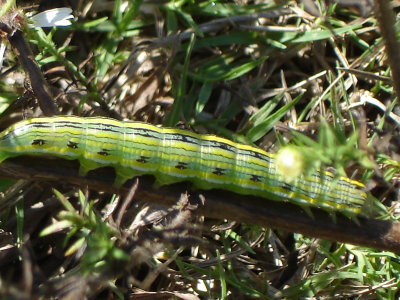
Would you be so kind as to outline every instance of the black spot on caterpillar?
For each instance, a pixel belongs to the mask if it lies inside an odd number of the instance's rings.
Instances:
[[[107,156],[111,155],[110,152],[112,150],[106,149],[102,149],[101,151],[97,152],[98,154],[103,156]]]
[[[182,162],[178,162],[178,164],[174,167],[181,170],[187,169],[188,167],[188,163]]]
[[[36,139],[32,141],[31,145],[35,145],[42,146],[45,144],[45,140],[41,139]]]
[[[222,168],[216,167],[214,171],[212,172],[213,174],[221,176],[224,175],[225,170]]]
[[[77,149],[78,147],[78,143],[70,141],[69,141],[67,145],[67,147],[74,149]]]
[[[147,163],[150,158],[150,157],[143,156],[139,156],[141,157],[135,160],[138,162],[143,163]]]

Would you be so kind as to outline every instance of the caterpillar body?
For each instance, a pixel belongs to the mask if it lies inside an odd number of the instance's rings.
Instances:
[[[126,122],[105,118],[85,118],[69,116],[36,118],[16,123],[0,134],[0,162],[10,157],[22,155],[51,155],[65,159],[80,160],[80,174],[84,176],[88,171],[105,166],[113,166],[116,171],[116,185],[121,185],[127,180],[135,176],[148,174],[155,176],[157,185],[164,185],[184,181],[191,181],[198,189],[223,189],[246,195],[253,195],[277,201],[288,201],[304,207],[316,207],[332,212],[341,212],[349,216],[363,214],[367,196],[363,189],[363,184],[345,177],[337,177],[326,171],[317,171],[309,175],[301,175],[289,184],[276,173],[275,155],[252,146],[236,143],[229,140],[211,135],[203,135],[184,130],[158,127],[149,124],[136,122]]]

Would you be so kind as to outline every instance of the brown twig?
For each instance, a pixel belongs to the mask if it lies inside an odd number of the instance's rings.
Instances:
[[[0,31],[6,32],[7,37],[15,52],[23,68],[28,75],[32,89],[38,100],[39,105],[45,116],[55,116],[58,112],[57,107],[51,93],[46,81],[40,69],[35,60],[31,49],[25,39],[22,31],[11,27],[4,23],[0,23]]]
[[[397,39],[397,34],[395,28],[396,21],[395,14],[391,5],[391,1],[387,0],[376,0],[375,3],[376,18],[378,19],[379,28],[385,43],[386,51],[390,65],[394,88],[395,92],[398,98],[400,95],[400,55],[399,48],[400,50],[400,45]]]
[[[262,198],[238,195],[224,191],[211,190],[190,193],[190,203],[199,206],[197,213],[214,218],[227,219],[295,232],[315,237],[392,251],[400,253],[400,223],[366,218],[359,218],[359,225],[338,213],[336,223],[326,212],[313,209],[314,218],[310,218],[300,207],[289,203],[269,201]],[[114,193],[118,192],[125,194],[129,191],[128,187],[118,190],[112,183],[114,178],[112,168],[102,168],[90,173],[85,179],[78,176],[78,162],[58,159],[48,159],[36,157],[20,157],[11,159],[0,164],[0,176],[33,180],[51,180],[59,182],[67,182],[81,186],[89,186],[90,188]],[[174,205],[181,195],[189,186],[183,183],[163,187],[157,190],[152,187],[152,179],[146,176],[141,176],[139,187],[135,194],[135,198],[168,206]],[[204,197],[206,200],[203,206]]]

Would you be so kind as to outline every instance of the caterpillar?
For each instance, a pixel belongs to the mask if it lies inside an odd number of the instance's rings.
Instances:
[[[132,177],[149,174],[155,177],[157,185],[165,185],[183,181],[190,181],[198,189],[224,189],[240,194],[257,196],[276,201],[288,201],[306,208],[313,207],[323,209],[329,212],[340,212],[350,217],[359,214],[364,214],[367,197],[363,184],[345,177],[338,177],[327,171],[317,171],[308,175],[301,175],[289,184],[276,173],[275,155],[252,146],[236,143],[226,139],[211,135],[196,134],[186,130],[157,127],[146,123],[117,121],[112,119],[91,117],[85,118],[70,116],[59,116],[46,118],[37,118],[21,121],[4,130],[0,135],[0,163],[8,158],[23,155],[50,155],[71,160],[80,160],[80,175],[85,175],[88,171],[105,166],[115,167],[116,176],[115,185],[120,186]]]

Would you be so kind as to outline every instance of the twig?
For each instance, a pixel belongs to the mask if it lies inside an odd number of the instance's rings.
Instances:
[[[39,105],[41,109],[46,116],[52,116],[57,114],[58,110],[54,100],[51,95],[50,90],[44,77],[43,76],[41,71],[34,58],[34,56],[27,42],[26,42],[22,31],[18,29],[14,29],[6,24],[4,23],[0,23],[0,31],[7,33],[7,37],[10,43],[14,49],[22,66],[28,75],[31,85],[33,91],[38,100]]]
[[[395,28],[396,21],[395,16],[393,9],[391,5],[391,1],[385,0],[376,0],[375,3],[376,19],[377,17],[380,30],[385,43],[386,51],[390,65],[394,88],[398,98],[400,95],[400,55],[399,48],[400,50],[400,45],[397,39],[397,36]]]
[[[200,206],[195,212],[212,218],[227,219],[300,233],[313,237],[365,246],[384,250],[388,250],[400,253],[400,223],[367,218],[359,218],[359,225],[338,213],[334,223],[328,213],[316,209],[312,210],[314,218],[310,218],[300,207],[288,203],[271,201],[261,198],[249,196],[237,195],[226,191],[212,190],[210,191],[192,192],[189,197],[191,204]],[[90,188],[115,193],[127,194],[130,189],[124,188],[119,190],[112,184],[114,177],[108,168],[103,168],[89,173],[88,177],[82,178],[78,176],[78,162],[59,159],[48,159],[36,157],[19,157],[7,160],[0,165],[0,176],[6,177],[63,182],[84,186],[88,185]],[[181,183],[162,187],[157,190],[152,187],[152,180],[147,176],[141,176],[139,187],[135,194],[135,198],[168,206],[174,205],[181,194],[187,189],[188,185]],[[207,200],[202,204],[203,196]]]

